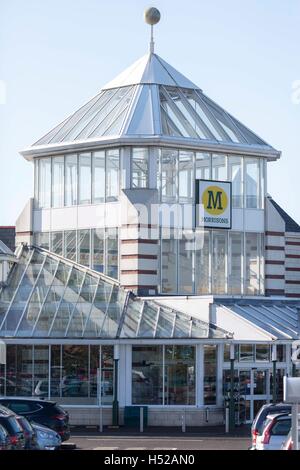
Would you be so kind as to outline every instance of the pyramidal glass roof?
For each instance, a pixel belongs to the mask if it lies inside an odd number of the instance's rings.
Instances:
[[[136,297],[133,293],[124,289],[115,281],[103,275],[39,248],[24,246],[19,255],[18,263],[11,269],[6,286],[0,292],[0,337],[49,338],[97,338],[101,339],[138,338],[158,339],[163,338],[173,339],[186,338],[230,338],[231,334],[222,329],[176,310],[161,305],[155,301]]]
[[[102,89],[99,93],[70,116],[30,147],[21,153],[26,157],[32,151],[46,147],[52,148],[57,146],[90,142],[103,142],[107,138],[117,137],[130,138],[168,137],[170,139],[180,139],[184,142],[219,144],[223,143],[230,144],[234,147],[241,145],[261,148],[272,152],[278,156],[278,152],[240,122],[204,94],[202,90],[154,53],[148,53],[106,85]]]

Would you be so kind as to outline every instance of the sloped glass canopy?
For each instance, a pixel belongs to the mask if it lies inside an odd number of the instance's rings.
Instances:
[[[0,293],[0,337],[49,338],[155,338],[229,338],[230,333],[173,309],[160,305],[157,301],[138,298],[133,293],[122,288],[116,281],[40,248],[24,246],[17,263],[11,270],[8,279],[7,287],[3,287]]]

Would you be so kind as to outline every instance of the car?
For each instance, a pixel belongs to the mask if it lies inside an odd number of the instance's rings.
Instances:
[[[252,424],[251,431],[252,444],[249,450],[256,450],[256,443],[257,439],[261,434],[263,429],[263,425],[268,414],[275,413],[287,412],[291,412],[291,405],[286,404],[284,403],[280,403],[276,404],[272,403],[273,404],[266,404],[261,407],[258,412]]]
[[[281,450],[286,450],[284,451],[291,450],[295,450],[293,447],[292,431],[290,429],[290,431],[286,437],[286,438],[283,442],[281,448]],[[298,433],[298,449],[300,449],[300,433]]]
[[[35,432],[36,438],[36,449],[41,450],[56,450],[60,449],[62,441],[60,435],[55,431],[51,429],[33,422],[31,424]]]
[[[25,441],[25,450],[32,450],[36,448],[36,435],[35,431],[30,423],[24,416],[20,416],[16,415],[16,418],[23,430]]]
[[[276,413],[278,414],[269,414],[266,419],[263,426],[262,434],[257,437],[256,446],[256,450],[280,450],[283,442],[290,431],[291,427],[291,414]]]
[[[25,448],[25,440],[23,430],[16,418],[16,415],[10,410],[0,405],[0,424],[4,427],[8,434],[10,443],[12,450],[21,450]]]
[[[0,450],[8,450],[12,449],[12,445],[11,444],[9,435],[6,429],[0,424]]]
[[[0,398],[0,404],[8,408],[18,415],[25,416],[30,422],[33,421],[56,431],[60,436],[63,441],[69,440],[70,436],[69,416],[67,412],[53,401],[49,401],[41,399],[10,397],[6,397],[4,398]]]

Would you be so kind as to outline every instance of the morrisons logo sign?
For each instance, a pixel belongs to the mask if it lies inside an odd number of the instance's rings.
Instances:
[[[231,228],[231,183],[227,182],[204,180],[196,180],[196,222],[198,226],[224,228]],[[201,206],[202,212],[200,211]]]

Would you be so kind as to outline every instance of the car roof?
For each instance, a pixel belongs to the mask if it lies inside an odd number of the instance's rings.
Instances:
[[[269,419],[281,419],[289,417],[291,417],[291,414],[289,413],[271,413],[269,414],[268,414],[266,418]]]
[[[55,401],[40,399],[33,397],[26,397],[26,398],[11,396],[7,396],[3,397],[0,397],[0,403],[5,400],[6,401],[12,400],[16,401],[29,402],[37,402],[42,404],[46,404],[44,403],[55,405],[56,403]]]

